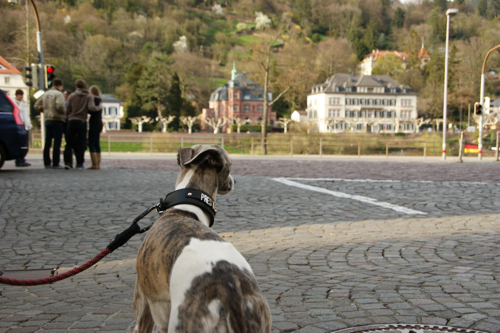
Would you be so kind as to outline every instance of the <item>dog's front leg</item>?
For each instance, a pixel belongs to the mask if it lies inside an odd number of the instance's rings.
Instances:
[[[141,290],[138,281],[136,280],[133,302],[133,306],[134,314],[136,321],[136,325],[133,333],[151,333],[154,327],[154,323],[151,311],[150,306],[144,294]]]

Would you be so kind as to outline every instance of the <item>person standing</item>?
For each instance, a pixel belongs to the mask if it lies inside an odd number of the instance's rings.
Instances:
[[[59,79],[55,79],[53,83],[53,87],[44,93],[42,97],[35,102],[35,108],[45,113],[45,143],[43,155],[45,168],[64,168],[59,165],[60,159],[60,148],[63,134],[65,130],[66,116],[64,108],[64,97],[61,91],[63,87],[63,82]],[[52,140],[54,140],[54,144],[52,152],[52,165],[51,167],[50,151],[52,144]]]
[[[95,105],[93,96],[85,89],[86,85],[83,80],[76,80],[75,84],[76,88],[75,92],[70,95],[67,101],[66,112],[68,122],[66,134],[66,146],[64,154],[64,163],[66,169],[72,169],[72,153],[74,152],[76,160],[76,169],[87,169],[84,165],[84,155],[86,148],[87,120],[89,110],[90,111],[99,111],[103,108],[101,104],[97,106]]]
[[[23,90],[19,89],[15,91],[15,97],[14,101],[18,107],[20,111],[20,115],[25,127],[25,129],[28,133],[28,138],[29,136],[29,131],[31,130],[32,126],[30,118],[28,106],[26,102],[24,100],[24,94]],[[16,167],[27,167],[31,165],[32,164],[27,163],[25,159],[26,158],[18,158],[15,162]]]
[[[67,101],[69,97],[72,92],[69,90],[64,90],[63,93],[65,102],[64,100],[64,106],[66,109]]]
[[[89,169],[100,169],[101,154],[100,143],[100,134],[102,130],[103,125],[102,120],[102,111],[89,111],[90,115],[89,124],[89,148],[91,157],[92,165]],[[95,106],[101,104],[101,96],[99,88],[96,86],[91,86],[89,90],[94,99]]]

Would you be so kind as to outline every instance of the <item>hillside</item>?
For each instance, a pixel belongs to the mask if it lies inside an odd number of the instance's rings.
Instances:
[[[84,1],[66,0],[37,2],[42,26],[45,62],[56,66],[56,75],[65,82],[65,87],[71,89],[75,79],[82,78],[90,85],[98,85],[104,93],[112,93],[127,101],[127,115],[148,114],[155,117],[159,109],[164,114],[193,114],[207,106],[210,93],[228,79],[234,61],[239,72],[245,71],[255,82],[263,84],[262,66],[264,49],[273,43],[271,89],[276,95],[291,84],[296,84],[273,107],[281,114],[306,107],[306,97],[312,85],[321,82],[334,73],[355,72],[361,59],[374,49],[408,52],[412,56],[406,70],[388,71],[396,80],[409,85],[419,94],[419,112],[434,117],[440,116],[442,104],[446,7],[460,8],[460,14],[451,20],[450,91],[450,112],[452,118],[458,118],[460,109],[478,100],[480,72],[483,57],[500,39],[500,0],[480,0],[476,5],[470,0],[451,2],[441,0],[403,3],[387,0],[236,0],[224,2],[219,8],[213,1],[172,1],[104,0]],[[23,6],[13,6],[0,1],[0,16],[6,21],[0,27],[0,52],[3,57],[22,68],[27,61],[26,36],[26,14]],[[36,63],[36,42],[33,17],[30,11],[29,60]],[[417,55],[423,41],[432,59],[425,68],[421,68]],[[492,76],[487,81],[487,94],[496,99],[500,85],[498,77]],[[500,58],[495,54],[489,59],[487,70],[500,72]],[[268,18],[268,28],[256,27],[256,12],[261,12],[261,21]],[[400,64],[393,62],[388,65],[399,69]]]

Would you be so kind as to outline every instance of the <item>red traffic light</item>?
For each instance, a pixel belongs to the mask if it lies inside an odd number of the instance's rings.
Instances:
[[[47,73],[48,73],[50,74],[54,72],[54,68],[52,67],[47,67]]]

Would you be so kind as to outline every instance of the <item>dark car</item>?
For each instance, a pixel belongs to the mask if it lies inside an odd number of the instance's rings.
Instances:
[[[0,169],[3,165],[5,160],[12,160],[25,157],[28,151],[29,145],[29,137],[21,117],[20,110],[12,99],[8,96],[7,92],[0,90]]]

